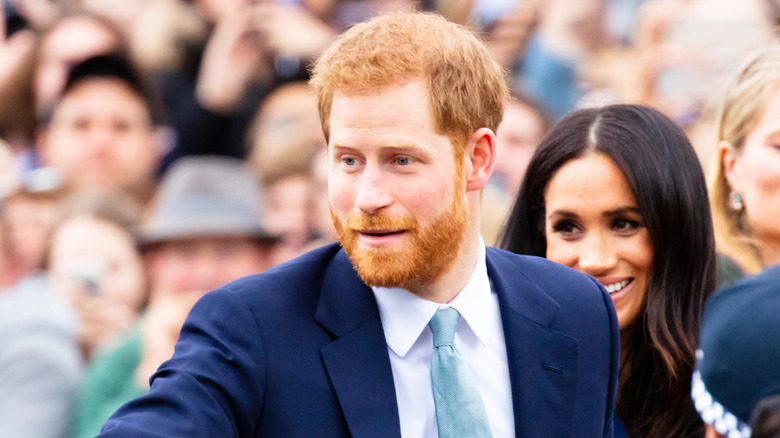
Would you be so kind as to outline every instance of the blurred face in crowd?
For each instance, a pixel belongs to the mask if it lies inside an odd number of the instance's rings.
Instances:
[[[264,223],[270,234],[281,236],[282,241],[276,246],[277,253],[284,247],[284,256],[276,260],[278,262],[285,261],[300,255],[308,242],[310,234],[309,228],[311,188],[310,178],[306,175],[299,174],[288,176],[278,180],[266,187],[266,217]]]
[[[66,186],[78,188],[85,187],[108,189],[131,190],[141,188],[150,183],[158,164],[158,158],[154,138],[154,129],[144,100],[120,80],[99,78],[84,80],[73,87],[56,106],[52,119],[42,143],[41,155],[45,163],[58,170]]]
[[[244,276],[261,272],[269,267],[269,252],[267,247],[250,237],[236,236],[234,237],[201,237],[171,241],[155,244],[146,253],[146,263],[151,283],[152,294],[172,294],[197,292],[204,293]]]
[[[328,199],[328,153],[327,149],[322,149],[316,156],[312,163],[311,184],[312,217],[310,219],[310,223],[318,236],[325,241],[337,241],[338,239],[333,223],[330,212],[330,207]]]
[[[547,258],[593,276],[604,285],[613,300],[621,329],[628,327],[636,320],[643,307],[654,252],[648,231],[639,212],[635,198],[625,177],[612,159],[601,153],[591,153],[580,158],[572,160],[561,167],[550,181],[545,193],[545,231],[547,246]]]
[[[253,123],[249,161],[265,179],[265,200],[266,204],[265,225],[270,232],[281,237],[282,241],[275,246],[275,262],[280,263],[300,255],[311,236],[311,209],[312,185],[310,176],[312,159],[316,152],[323,149],[324,139],[320,124],[316,98],[311,88],[305,83],[295,82],[279,87],[265,100]]]
[[[316,97],[308,85],[299,83],[293,83],[281,87],[273,92],[264,102],[259,113],[258,126],[253,146],[261,155],[260,160],[274,160],[275,155],[286,153],[292,147],[314,150],[320,149],[324,143],[324,139],[320,123]]]
[[[124,304],[134,309],[139,309],[145,300],[146,288],[146,280],[141,256],[130,233],[113,223],[89,216],[79,216],[62,223],[53,236],[50,255],[51,273],[56,285],[66,283],[80,288],[80,292],[102,296]]]
[[[496,133],[496,152],[497,158],[493,176],[499,180],[508,193],[514,193],[519,189],[526,169],[535,150],[543,136],[543,126],[541,118],[534,110],[519,102],[512,102],[506,106],[502,122]]]
[[[378,92],[353,95],[336,94],[333,99],[330,119],[329,166],[328,177],[329,195],[334,224],[346,251],[364,281],[375,286],[412,288],[432,284],[456,262],[465,235],[467,224],[467,209],[462,164],[456,162],[450,138],[436,132],[426,87],[421,80],[399,86],[392,86]]]
[[[57,212],[57,202],[53,199],[18,194],[5,198],[2,215],[7,234],[6,238],[10,256],[14,259],[15,264],[22,275],[29,274],[43,268],[44,261],[49,244],[49,240],[56,221]]]
[[[312,157],[323,148],[325,142],[320,123],[316,99],[311,88],[303,83],[291,83],[278,88],[265,100],[253,122],[250,131],[251,137],[249,141],[251,148],[248,160],[266,180],[268,185],[275,181],[293,174],[309,174]]]
[[[62,90],[65,84],[69,70],[74,65],[86,59],[97,55],[106,54],[116,50],[119,44],[116,35],[106,28],[99,22],[84,16],[66,17],[58,23],[55,29],[48,34],[42,45],[35,77],[35,98],[37,109],[45,108],[51,105]]]
[[[724,170],[731,189],[743,195],[744,220],[749,234],[754,238],[775,248],[780,248],[780,185],[780,90],[776,90],[769,100],[764,112],[753,129],[748,134],[741,149],[737,151],[729,148],[724,156]],[[776,250],[773,256],[762,254],[767,265],[780,262]]]

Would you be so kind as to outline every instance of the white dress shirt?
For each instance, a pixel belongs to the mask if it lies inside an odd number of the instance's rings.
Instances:
[[[434,438],[438,437],[430,376],[430,366],[433,346],[431,331],[427,324],[440,307],[453,307],[461,314],[456,331],[454,342],[472,373],[485,406],[493,438],[514,437],[514,421],[509,373],[507,362],[506,346],[497,297],[492,291],[486,268],[484,242],[480,239],[480,249],[476,264],[467,284],[449,304],[440,304],[421,298],[401,288],[372,288],[377,301],[387,343],[396,391],[402,438]]]

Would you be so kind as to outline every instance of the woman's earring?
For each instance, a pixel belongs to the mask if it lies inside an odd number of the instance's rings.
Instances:
[[[731,191],[729,195],[729,207],[733,210],[738,212],[744,209],[743,201],[743,197],[739,192]]]

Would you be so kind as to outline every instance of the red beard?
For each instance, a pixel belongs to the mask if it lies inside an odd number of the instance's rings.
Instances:
[[[421,227],[416,219],[408,217],[391,217],[385,214],[370,215],[358,213],[349,216],[345,224],[331,211],[334,224],[343,246],[362,280],[370,286],[387,287],[398,287],[411,290],[416,287],[433,284],[453,266],[465,237],[468,213],[466,208],[465,191],[461,181],[458,187],[450,207],[429,223]],[[392,247],[372,248],[362,247],[359,243],[359,232],[371,230],[404,230],[406,235]]]

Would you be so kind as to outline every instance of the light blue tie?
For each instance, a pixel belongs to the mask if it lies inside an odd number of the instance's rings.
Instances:
[[[460,314],[452,307],[439,309],[429,322],[433,335],[433,349],[431,365],[431,377],[439,438],[490,438],[491,434],[486,412],[479,393],[468,368],[454,344],[454,336]]]

